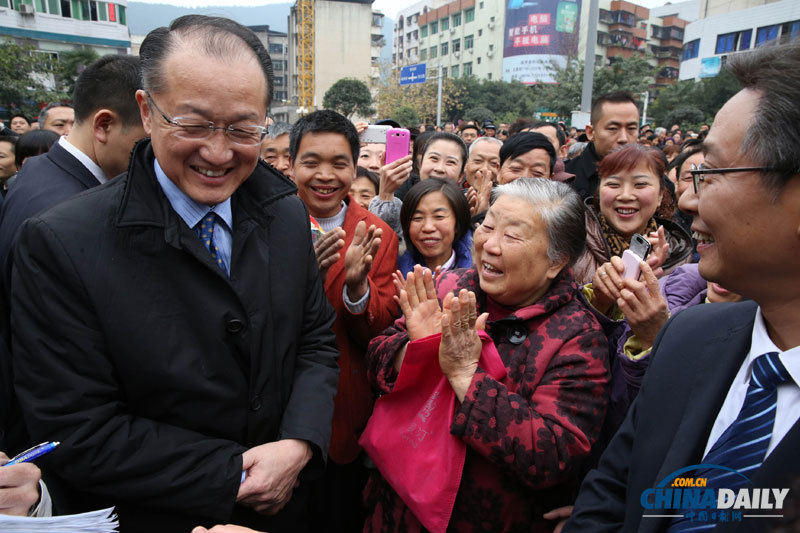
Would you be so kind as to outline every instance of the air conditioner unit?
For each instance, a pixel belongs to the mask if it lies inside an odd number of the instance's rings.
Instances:
[[[454,34],[456,30],[455,27],[451,27],[450,29],[450,33],[453,34]]]
[[[488,51],[487,53],[487,57],[491,58],[492,56],[493,58],[494,52],[492,51]]]
[[[475,53],[474,52],[474,50],[475,49],[472,48],[468,49],[468,52],[471,54]]]
[[[460,52],[456,51],[454,52],[453,53],[453,54],[455,58],[459,58],[460,56]]]
[[[488,28],[490,29],[494,29],[495,23],[493,22],[489,22],[488,24]]]
[[[32,15],[36,12],[35,11],[33,6],[28,4],[21,4],[17,7],[19,8],[19,13],[25,15]]]

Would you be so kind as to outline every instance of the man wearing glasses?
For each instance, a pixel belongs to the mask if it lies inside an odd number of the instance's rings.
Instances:
[[[34,440],[56,440],[62,443],[42,464],[44,472],[58,479],[65,498],[53,497],[60,513],[116,505],[122,531],[190,531],[194,526],[228,522],[271,532],[304,530],[307,478],[322,472],[327,454],[338,374],[332,312],[320,282],[307,215],[291,181],[258,160],[272,90],[272,67],[265,48],[251,31],[227,19],[188,15],[150,33],[140,47],[144,89],[136,93],[144,127],[151,138],[135,145],[128,173],[108,185],[66,202],[26,223],[19,235],[12,292],[14,325],[14,361],[20,402]]]
[[[679,199],[680,209],[694,216],[692,227],[698,246],[700,275],[750,299],[741,303],[700,305],[680,312],[664,326],[653,348],[651,364],[638,397],[619,430],[597,466],[585,479],[571,518],[562,531],[665,531],[669,533],[710,530],[761,531],[782,529],[774,523],[787,520],[798,505],[798,495],[790,491],[800,476],[800,214],[800,152],[795,148],[800,129],[800,39],[780,45],[771,44],[730,58],[729,67],[744,88],[721,108],[703,145],[705,161],[692,170],[693,184]],[[657,491],[672,486],[670,475],[689,466],[681,478],[705,479],[696,500]],[[738,498],[744,489],[750,504],[718,508],[723,488]],[[770,492],[769,508],[750,499],[756,488]],[[711,508],[701,502],[707,488],[711,490]]]

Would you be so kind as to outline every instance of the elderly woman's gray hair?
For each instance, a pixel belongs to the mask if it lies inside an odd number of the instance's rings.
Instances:
[[[267,137],[274,140],[282,135],[291,133],[292,126],[285,122],[275,122],[268,127]]]
[[[547,230],[548,238],[548,258],[555,263],[566,260],[569,267],[583,254],[586,238],[585,208],[581,198],[570,185],[544,178],[521,178],[512,182],[495,187],[492,193],[492,204],[501,196],[506,195],[525,200],[540,214]]]

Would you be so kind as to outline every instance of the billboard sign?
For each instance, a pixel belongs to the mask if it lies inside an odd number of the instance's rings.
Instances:
[[[426,82],[426,63],[422,63],[403,67],[402,66],[399,85],[407,85]]]
[[[507,0],[503,57],[503,81],[519,80],[526,84],[555,83],[550,68],[553,63],[565,66],[567,57],[576,54],[579,36],[579,23],[581,0]]]
[[[701,62],[701,71],[699,75],[700,78],[705,78],[716,77],[720,73],[721,67],[721,57],[717,56],[718,57],[703,58]]]

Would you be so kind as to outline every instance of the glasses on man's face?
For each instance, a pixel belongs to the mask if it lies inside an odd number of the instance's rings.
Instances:
[[[692,163],[690,171],[692,177],[695,195],[699,193],[700,188],[700,184],[705,181],[706,176],[729,173],[742,172],[767,171],[776,170],[771,167],[749,167],[727,168],[709,168],[703,162],[699,165]]]
[[[224,126],[217,126],[212,122],[203,120],[180,117],[170,118],[160,109],[149,94],[147,94],[148,100],[161,115],[167,123],[176,128],[175,135],[179,138],[186,140],[202,140],[208,138],[215,130],[220,130],[233,142],[240,145],[251,146],[260,144],[267,133],[267,129],[262,126],[246,124],[240,124]]]

